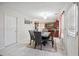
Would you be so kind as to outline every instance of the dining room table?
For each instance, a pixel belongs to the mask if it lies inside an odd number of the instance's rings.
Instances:
[[[44,47],[46,45],[48,40],[49,40],[50,36],[50,32],[41,32],[42,40],[44,40],[43,43]]]
[[[48,37],[50,34],[50,32],[41,32],[41,36],[46,37]]]

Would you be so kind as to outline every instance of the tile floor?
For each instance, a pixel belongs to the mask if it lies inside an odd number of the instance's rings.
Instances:
[[[0,51],[0,55],[7,56],[61,56],[64,55],[59,52],[50,52],[42,50],[32,49],[33,48],[28,48],[22,44],[21,44],[15,43],[17,44],[14,44],[5,48],[1,49]]]

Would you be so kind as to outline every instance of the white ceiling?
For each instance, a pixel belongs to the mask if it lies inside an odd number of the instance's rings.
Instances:
[[[58,12],[59,14],[64,8],[64,10],[68,8],[71,4],[72,3],[66,2],[21,2],[17,3],[19,2],[14,3],[16,2],[12,3],[6,2],[8,3],[4,2],[6,3],[0,3],[1,4],[5,5],[7,7],[13,8],[14,9],[25,15],[27,16],[25,17],[28,17],[30,19],[44,19],[45,18],[50,20],[54,20],[54,19]],[[51,15],[48,15],[49,14]],[[44,16],[45,16],[45,17],[44,18]],[[48,17],[47,18],[47,16],[48,16]]]

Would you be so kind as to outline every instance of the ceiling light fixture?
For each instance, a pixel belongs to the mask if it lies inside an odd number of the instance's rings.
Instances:
[[[53,17],[55,14],[56,13],[48,12],[41,12],[40,15],[42,17],[45,19],[46,19],[51,16]]]

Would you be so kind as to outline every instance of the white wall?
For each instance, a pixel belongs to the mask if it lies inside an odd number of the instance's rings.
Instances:
[[[22,43],[24,43],[28,41],[28,43],[30,38],[28,30],[32,29],[33,24],[32,26],[32,24],[24,24],[24,20],[25,16],[21,14],[17,11],[16,10],[8,9],[7,11],[6,9],[6,14],[12,15],[13,16],[17,18],[17,42]]]
[[[34,27],[33,28],[33,23],[31,24],[24,24],[24,18],[18,18],[18,29],[17,27],[18,34],[17,32],[18,36],[18,42],[23,43],[27,43],[25,42],[29,43],[30,39],[30,36],[28,30],[32,30]]]
[[[9,8],[8,9],[6,8],[5,12],[5,16],[8,15],[13,16],[17,18],[17,42],[21,42],[25,39],[24,34],[25,36],[24,30],[23,17],[25,17],[18,12]]]
[[[29,39],[30,39],[29,32],[28,32],[29,29],[33,29],[33,25],[32,24],[27,24],[26,25],[24,24],[24,18],[26,18],[27,19],[26,15],[21,14],[21,13],[11,8],[8,7],[8,8],[6,6],[2,6],[0,5],[1,6],[1,9],[0,9],[0,47],[2,47],[3,44],[4,44],[4,41],[5,39],[3,39],[4,37],[3,37],[3,33],[4,31],[3,31],[4,29],[3,29],[4,26],[3,26],[3,24],[4,23],[3,20],[5,20],[5,17],[6,15],[13,16],[13,17],[16,17],[17,20],[17,41],[18,43],[23,43],[28,41],[29,44]],[[2,9],[2,11],[1,10]],[[2,12],[4,12],[2,13]],[[3,14],[5,14],[3,15]],[[5,34],[5,33],[4,34]],[[2,40],[3,40],[3,41]]]

